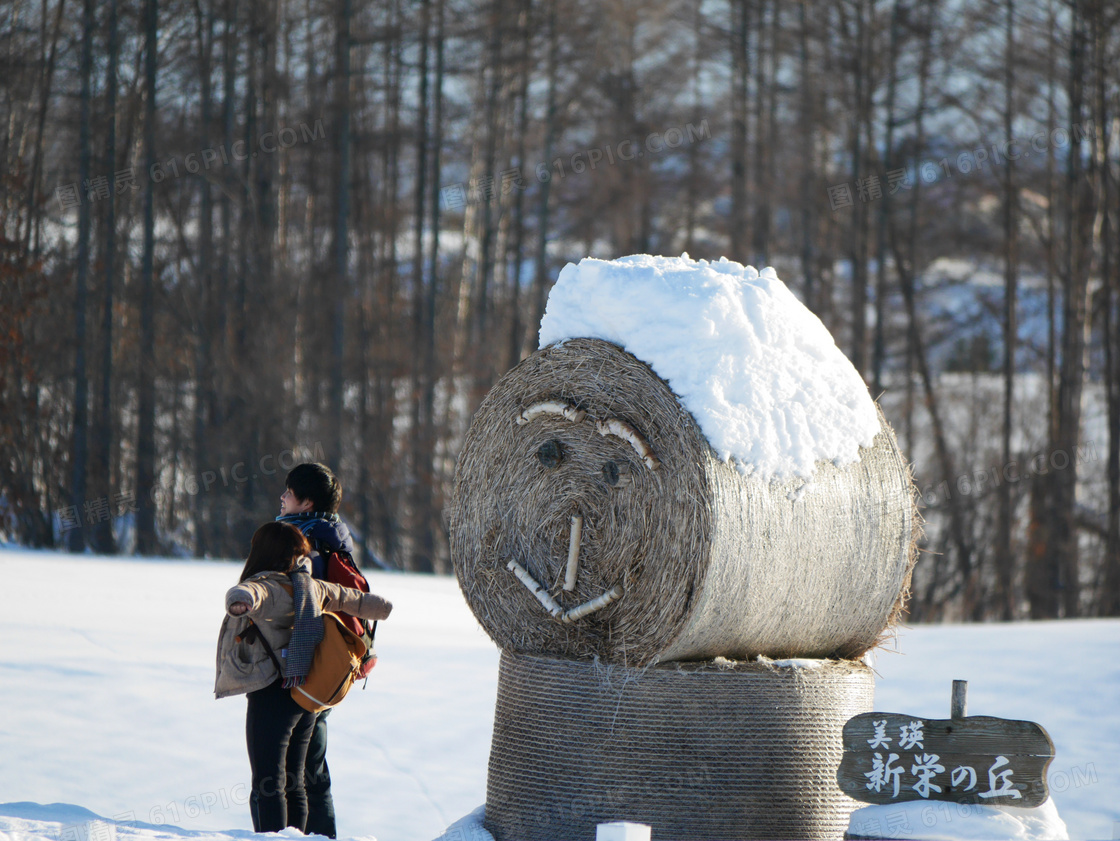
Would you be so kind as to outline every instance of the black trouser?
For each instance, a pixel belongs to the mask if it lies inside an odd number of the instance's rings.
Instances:
[[[331,793],[331,780],[326,760],[327,738],[327,720],[330,710],[325,710],[317,714],[307,752],[305,767],[305,784],[308,807],[308,814],[305,833],[309,835],[316,834],[332,838],[337,837],[333,799]]]
[[[279,832],[290,825],[304,832],[307,820],[307,800],[304,781],[305,761],[315,715],[302,709],[291,697],[290,690],[282,687],[282,682],[278,680],[267,687],[247,694],[246,739],[252,775],[250,807],[255,832]]]

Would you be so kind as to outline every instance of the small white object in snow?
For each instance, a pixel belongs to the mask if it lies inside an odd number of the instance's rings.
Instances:
[[[1068,831],[1052,800],[1048,800],[1038,807],[989,806],[939,801],[912,801],[896,804],[874,805],[856,810],[850,816],[848,834],[855,836],[873,838],[905,838],[914,841],[1069,841]]]
[[[811,479],[818,460],[844,465],[858,460],[860,447],[870,447],[880,427],[876,408],[861,377],[838,347],[824,324],[793,295],[771,267],[761,271],[723,258],[715,262],[692,260],[685,254],[678,258],[636,254],[609,261],[587,258],[565,266],[550,294],[538,335],[541,347],[570,338],[599,338],[619,345],[654,368],[690,412],[720,459],[733,462],[741,472],[768,480]]]
[[[628,822],[610,822],[597,824],[596,841],[650,841],[651,835],[651,827],[647,825]]]

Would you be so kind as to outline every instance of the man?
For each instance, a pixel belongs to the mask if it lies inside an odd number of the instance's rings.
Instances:
[[[337,514],[343,490],[331,470],[321,463],[302,463],[293,468],[286,477],[278,521],[294,524],[306,536],[313,550],[312,556],[312,577],[325,580],[327,576],[326,557],[333,552],[344,552],[353,557],[354,546],[349,530]],[[307,834],[317,834],[332,838],[337,836],[330,777],[326,759],[328,709],[316,716],[306,759],[305,783],[308,805]]]

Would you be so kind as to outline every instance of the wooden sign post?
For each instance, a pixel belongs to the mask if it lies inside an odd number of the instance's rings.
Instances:
[[[966,681],[954,681],[950,720],[923,719],[903,714],[871,712],[852,717],[843,728],[844,755],[836,776],[840,788],[851,797],[866,803],[885,804],[924,799],[989,805],[1040,806],[1047,798],[1046,771],[1054,756],[1054,744],[1045,730],[1037,723],[984,716],[966,717]]]

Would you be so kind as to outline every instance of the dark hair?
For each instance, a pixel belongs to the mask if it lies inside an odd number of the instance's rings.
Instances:
[[[326,466],[320,463],[302,463],[293,468],[286,477],[286,486],[299,500],[310,500],[313,505],[313,511],[326,514],[336,514],[342,498],[342,489],[332,471]]]
[[[252,576],[265,571],[275,571],[289,573],[294,569],[299,558],[310,553],[311,549],[306,537],[294,526],[288,523],[276,522],[269,522],[257,529],[252,538],[250,551],[239,581],[243,581]]]

